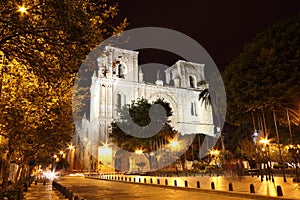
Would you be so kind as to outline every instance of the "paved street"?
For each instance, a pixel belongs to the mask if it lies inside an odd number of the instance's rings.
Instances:
[[[129,184],[111,181],[87,179],[80,177],[60,177],[57,181],[65,186],[69,186],[73,191],[81,196],[91,199],[132,199],[130,198],[139,199],[181,199],[199,199],[200,196],[206,199],[241,199],[241,197],[220,196],[219,194],[212,193],[212,194],[199,190],[200,191],[188,190],[181,190],[169,188],[155,187],[133,184]],[[189,187],[196,188],[196,182],[200,180],[201,189],[211,190],[211,182],[215,182],[215,187],[217,191],[228,191],[228,186],[229,182],[233,183],[233,187],[234,191],[243,194],[250,194],[249,187],[251,182],[255,188],[255,194],[266,196],[271,196],[276,197],[277,195],[276,189],[277,185],[281,186],[285,198],[300,199],[300,184],[293,183],[289,177],[288,182],[284,184],[282,177],[275,177],[275,183],[268,181],[261,182],[259,178],[255,177],[244,177],[236,178],[220,176],[218,177],[190,177],[186,178],[182,177],[153,177],[153,183],[157,183],[157,179],[160,179],[161,185],[165,185],[165,180],[168,179],[168,185],[173,185],[175,179],[177,182],[177,186],[182,187],[184,184],[184,180],[187,180]],[[139,182],[139,177],[143,183],[145,177],[148,184],[151,177],[144,176],[142,177],[138,176],[126,176],[128,181],[130,177],[132,183],[135,177],[136,182]]]
[[[148,186],[135,184],[130,184],[108,181],[88,179],[81,177],[61,177],[56,181],[66,186],[70,186],[72,191],[81,196],[90,200],[103,199],[128,199],[143,200],[147,199],[164,200],[197,200],[201,199],[212,200],[220,199],[225,200],[234,200],[241,199],[240,197],[220,196],[220,195],[205,193],[207,192],[181,190],[168,188]]]

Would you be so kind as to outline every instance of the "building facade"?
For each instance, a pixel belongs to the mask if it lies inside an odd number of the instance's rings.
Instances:
[[[76,156],[78,160],[78,168],[89,170],[98,170],[102,164],[109,166],[113,169],[116,165],[116,159],[117,150],[105,147],[109,139],[108,137],[111,123],[118,118],[117,105],[120,106],[130,104],[132,100],[144,98],[151,102],[159,98],[169,102],[172,109],[173,114],[170,118],[172,126],[182,135],[191,134],[204,134],[215,137],[215,130],[212,111],[210,106],[206,106],[199,101],[199,94],[209,86],[205,82],[204,69],[205,65],[180,60],[164,71],[164,76],[158,71],[156,74],[157,80],[153,83],[148,83],[144,81],[144,77],[148,75],[143,73],[142,69],[138,67],[138,52],[107,46],[102,55],[97,58],[98,70],[93,73],[90,91],[91,95],[90,100],[90,115],[88,119],[85,115],[80,124],[77,125],[77,135],[74,139],[78,146]],[[133,164],[129,163],[127,170],[133,170]],[[164,81],[162,77],[166,77]]]

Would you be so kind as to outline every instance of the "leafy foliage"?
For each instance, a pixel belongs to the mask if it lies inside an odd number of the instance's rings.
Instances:
[[[299,80],[300,72],[300,14],[288,20],[283,21],[276,24],[270,28],[257,35],[252,42],[246,45],[242,54],[229,65],[225,70],[223,77],[226,87],[228,107],[227,121],[233,124],[239,124],[243,121],[251,121],[251,113],[263,109],[271,111],[274,107],[277,112],[281,112],[282,114],[278,114],[279,120],[287,124],[286,114],[286,110],[298,110],[300,91],[300,84]],[[297,120],[295,115],[293,115],[293,121]]]
[[[112,122],[112,131],[110,135],[112,142],[122,149],[133,152],[138,149],[142,149],[144,153],[148,153],[156,150],[160,148],[158,144],[162,145],[163,144],[167,144],[169,140],[171,140],[178,133],[170,126],[169,122],[166,122],[161,130],[155,135],[149,138],[140,138],[134,137],[122,131],[119,127],[116,122]],[[149,124],[151,120],[148,114],[150,109],[151,105],[146,99],[140,99],[136,101],[132,101],[131,105],[125,106],[119,110],[120,116],[119,123],[127,123],[128,116],[132,118],[133,122],[140,126],[145,126]],[[152,103],[154,104],[158,104],[162,105],[165,109],[168,117],[171,116],[172,112],[170,107],[168,103],[160,99],[159,99]],[[130,116],[127,115],[129,109]]]
[[[82,61],[89,52],[97,45],[106,38],[123,30],[126,25],[126,20],[118,26],[111,21],[116,15],[118,10],[117,5],[110,5],[104,0],[99,1],[89,0],[80,0],[76,1],[70,0],[28,0],[23,6],[27,9],[25,13],[21,13],[17,10],[22,6],[21,1],[15,0],[13,1],[1,1],[0,8],[1,15],[0,24],[0,48],[8,57],[12,57],[21,63],[25,63],[34,69],[34,73],[52,79],[58,76],[67,76],[77,71]]]

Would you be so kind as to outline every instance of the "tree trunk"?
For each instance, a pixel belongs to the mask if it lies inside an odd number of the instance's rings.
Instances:
[[[20,173],[22,168],[22,164],[20,164],[19,163],[18,168],[15,178],[14,182],[16,183],[18,180],[20,176]]]
[[[6,190],[8,185],[8,181],[10,173],[10,166],[13,153],[13,150],[10,149],[6,156],[6,160],[4,165],[3,176],[2,188],[5,193]]]
[[[25,164],[22,164],[22,169],[20,179],[20,180],[24,181],[22,180],[26,180],[27,176],[26,178],[27,169]]]

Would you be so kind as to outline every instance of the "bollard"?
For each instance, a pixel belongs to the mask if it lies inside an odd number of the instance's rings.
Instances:
[[[129,182],[131,182],[131,177],[129,177]]]
[[[139,178],[139,183],[141,183],[141,178]]]
[[[133,182],[136,182],[136,178],[135,177]]]
[[[250,184],[250,193],[255,193],[255,189],[253,184]]]
[[[160,184],[160,179],[157,179],[157,184]]]
[[[200,188],[200,181],[197,181],[197,188]]]
[[[233,185],[230,181],[229,186],[229,191],[233,191]]]
[[[65,198],[68,198],[69,196],[69,188],[66,188],[66,191]]]
[[[127,181],[127,177],[125,177],[125,181]]]
[[[65,193],[65,189],[62,185],[61,189],[61,193],[64,197]]]
[[[74,195],[73,191],[70,191],[69,194],[69,200],[73,200],[73,195]]]
[[[152,178],[150,178],[150,182],[152,185],[153,181]]]
[[[185,180],[185,187],[188,187],[188,182],[189,181]]]
[[[165,185],[168,185],[168,181],[169,180],[165,179]]]
[[[177,187],[177,180],[174,180],[174,186]]]
[[[121,179],[123,182],[123,177]]]
[[[37,185],[37,180],[35,180],[35,185]]]
[[[278,185],[277,188],[277,196],[283,196],[283,194],[281,186]]]
[[[27,190],[28,192],[28,186],[26,182],[23,183],[25,193]]]
[[[148,183],[146,181],[146,178],[144,178],[144,183]]]
[[[214,190],[215,190],[215,186],[214,182],[211,182],[211,189]]]

